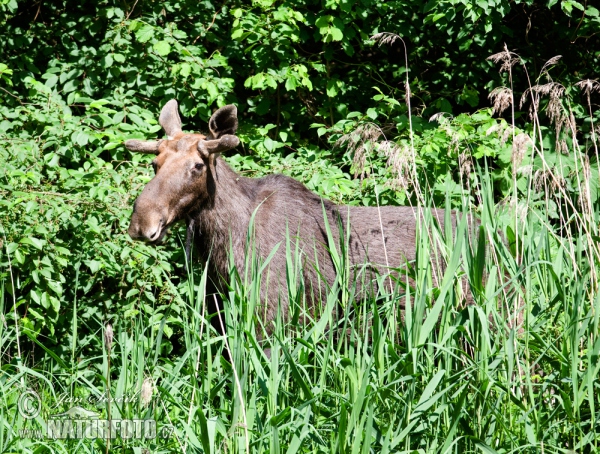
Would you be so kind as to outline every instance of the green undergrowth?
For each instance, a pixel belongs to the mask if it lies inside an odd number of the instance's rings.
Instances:
[[[328,245],[339,272],[337,281],[323,298],[321,313],[306,312],[296,251],[286,251],[291,319],[277,318],[273,334],[266,336],[255,311],[260,293],[260,263],[250,261],[244,272],[232,269],[221,320],[208,313],[204,264],[194,263],[191,275],[184,272],[183,228],[175,225],[164,246],[154,247],[132,241],[126,233],[134,199],[150,179],[149,156],[129,153],[121,144],[125,139],[160,137],[156,105],[171,97],[180,98],[187,131],[208,117],[213,107],[235,100],[230,61],[214,49],[181,44],[193,33],[157,25],[164,13],[153,7],[153,17],[128,19],[120,8],[106,9],[107,37],[117,47],[105,46],[94,60],[72,40],[61,42],[74,60],[45,59],[37,37],[14,34],[10,59],[0,65],[0,90],[9,101],[0,105],[0,452],[291,452],[590,453],[598,451],[599,295],[598,112],[593,110],[597,83],[562,87],[548,73],[558,60],[548,63],[523,98],[529,112],[518,112],[508,120],[495,117],[520,103],[512,89],[513,76],[522,60],[506,51],[504,101],[470,114],[449,115],[443,92],[426,109],[440,112],[431,118],[416,117],[395,90],[362,92],[356,112],[336,98],[352,99],[353,90],[323,64],[312,62],[314,88],[301,64],[289,63],[274,75],[261,66],[271,60],[263,55],[244,89],[257,91],[240,110],[240,148],[224,158],[242,175],[254,177],[283,172],[322,196],[343,204],[436,206],[475,216],[482,226],[470,231],[461,223],[454,236],[426,216],[419,235],[417,260],[408,267],[408,279],[379,276],[376,295],[358,299],[348,278],[343,244]],[[80,407],[70,418],[155,421],[149,437],[72,437],[60,414]],[[234,47],[264,36],[263,19],[238,7],[235,13]],[[342,28],[333,14],[317,18],[318,36],[327,49]],[[265,11],[282,23],[298,20],[298,33],[312,26],[263,2]],[[311,115],[312,98],[304,96],[297,106],[284,89],[296,93],[320,92],[320,115]],[[13,50],[28,43],[36,46],[36,61],[19,60]],[[201,7],[217,19],[214,32],[222,36],[221,13],[205,2]],[[446,259],[446,268],[430,260],[432,249]],[[0,12],[16,11],[18,1],[2,2]],[[465,84],[461,104],[478,95]],[[59,430],[59,439],[47,437],[49,430]],[[166,73],[173,77],[172,85],[162,84]],[[598,20],[591,14],[582,30]],[[343,41],[349,44],[355,35],[348,31]],[[348,77],[367,83],[352,70]],[[212,327],[223,325],[225,337]],[[577,3],[564,1],[565,11]]]
[[[157,438],[112,439],[110,452],[304,452],[568,452],[595,452],[598,448],[598,328],[600,304],[595,274],[598,256],[585,231],[571,232],[568,238],[557,235],[544,214],[534,209],[522,221],[518,244],[510,240],[510,228],[499,214],[505,209],[492,204],[489,176],[480,172],[484,201],[479,231],[469,232],[463,216],[454,235],[425,215],[417,243],[417,258],[406,273],[416,284],[411,288],[405,278],[378,277],[377,293],[366,299],[356,298],[345,268],[344,244],[329,243],[339,277],[324,297],[322,312],[306,311],[297,271],[299,256],[286,247],[291,319],[276,318],[273,334],[266,337],[254,311],[259,303],[262,265],[249,250],[245,273],[232,268],[229,291],[224,294],[224,310],[211,325],[206,308],[206,275],[198,267],[181,283],[181,305],[171,304],[162,319],[148,320],[141,312],[128,318],[120,317],[94,334],[100,343],[96,355],[86,355],[80,342],[64,343],[70,354],[65,355],[35,339],[44,359],[32,364],[27,355],[2,364],[2,422],[0,446],[3,452],[105,452],[106,440],[36,439],[27,430],[48,430],[48,421],[77,404],[104,419],[154,420],[157,425]],[[19,338],[9,318],[0,328],[4,356],[33,335],[22,326]],[[163,341],[169,334],[165,329],[171,317],[181,318],[181,347],[176,355],[165,355]],[[26,389],[34,390],[42,402],[41,413],[31,420],[23,417],[19,398]],[[74,315],[68,327],[74,334],[88,328]],[[441,270],[430,258],[432,250],[446,259],[447,267]],[[4,298],[1,302],[5,315],[13,302]],[[224,326],[225,338],[211,327]],[[165,287],[178,285],[165,275]],[[68,301],[75,315],[79,301]]]

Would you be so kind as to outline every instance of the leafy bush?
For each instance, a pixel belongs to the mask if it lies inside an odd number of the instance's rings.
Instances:
[[[217,6],[210,2],[43,2],[33,5],[17,0],[0,0],[0,274],[1,414],[0,451],[40,452],[106,449],[103,439],[88,445],[72,441],[40,442],[18,437],[30,423],[17,414],[18,393],[30,385],[54,403],[56,392],[78,397],[139,391],[149,381],[163,401],[149,409],[141,404],[104,406],[100,411],[134,418],[149,415],[164,424],[174,424],[177,438],[153,442],[126,442],[115,447],[131,453],[145,448],[167,452],[235,450],[306,452],[480,450],[495,452],[574,449],[583,452],[596,451],[598,324],[598,129],[598,83],[584,79],[598,73],[598,10],[574,1],[408,1],[314,2],[236,1]],[[162,134],[155,118],[160,106],[173,97],[179,100],[187,131],[202,131],[212,110],[226,103],[237,103],[240,113],[241,152],[226,158],[240,172],[251,177],[280,172],[301,180],[312,190],[339,203],[371,205],[420,204],[476,211],[491,247],[474,249],[439,232],[439,244],[451,263],[447,270],[431,270],[426,235],[419,242],[420,258],[411,271],[417,283],[399,331],[392,328],[406,296],[404,286],[351,306],[339,323],[350,337],[338,340],[326,315],[308,326],[281,323],[272,339],[255,336],[256,281],[240,283],[234,269],[223,322],[230,328],[225,338],[208,327],[201,265],[188,277],[183,271],[183,232],[176,226],[164,247],[133,243],[126,234],[132,202],[149,178],[148,157],[129,153],[121,144],[127,138],[148,138]],[[468,280],[475,305],[463,308],[460,279]],[[112,352],[102,337],[109,322],[117,334]],[[438,288],[432,288],[432,272],[445,275]],[[271,346],[271,360],[262,355],[261,341]],[[338,305],[338,294],[332,291],[327,304]]]

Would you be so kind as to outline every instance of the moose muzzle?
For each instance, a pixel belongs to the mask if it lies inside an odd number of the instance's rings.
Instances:
[[[128,231],[129,236],[134,240],[139,240],[154,243],[160,242],[164,237],[167,231],[168,226],[166,217],[167,213],[163,213],[159,210],[153,209],[145,205],[143,198],[141,197],[136,200]]]

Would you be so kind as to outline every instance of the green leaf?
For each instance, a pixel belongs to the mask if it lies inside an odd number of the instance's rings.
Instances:
[[[89,268],[92,273],[97,273],[99,270],[101,266],[101,262],[96,260],[84,260],[84,262]]]
[[[369,108],[366,113],[367,116],[373,120],[376,120],[378,116],[378,112],[377,109],[373,108]]]
[[[586,15],[589,17],[598,17],[600,14],[599,10],[589,5],[586,11]]]
[[[20,244],[25,244],[30,245],[38,249],[38,250],[42,250],[44,245],[45,245],[46,241],[33,237],[25,237],[20,240]]]
[[[60,282],[50,279],[49,278],[46,282],[48,286],[57,296],[61,296],[63,294],[63,290],[62,285]]]
[[[7,65],[3,63],[0,63],[0,74],[11,74],[14,72],[10,69],[9,69]]]
[[[108,68],[112,66],[114,61],[112,55],[108,54],[104,56],[103,61],[103,66],[104,68]]]
[[[57,84],[58,80],[58,76],[55,74],[50,74],[45,83],[46,86],[50,88],[52,88]]]
[[[147,24],[143,24],[137,31],[136,29],[135,35],[138,41],[142,43],[149,41],[154,35],[154,27],[151,26]]]
[[[162,40],[164,41],[159,41],[154,44],[153,48],[156,53],[161,56],[165,56],[170,53],[171,48],[170,44],[166,41]]]
[[[185,78],[187,78],[191,73],[192,68],[190,64],[185,62],[180,65],[180,74]]]
[[[78,86],[78,81],[76,80],[68,80],[63,86],[63,91],[64,93],[68,93],[72,92],[76,90]]]
[[[295,90],[296,89],[298,85],[298,81],[296,77],[294,75],[290,75],[286,80],[285,86],[286,90],[291,91]]]
[[[244,29],[240,28],[236,28],[232,33],[231,38],[235,40],[236,39],[241,38],[244,33]]]
[[[319,17],[316,21],[315,24],[319,29],[327,28],[330,22],[332,21],[333,17],[329,15]]]
[[[327,83],[327,87],[326,91],[328,96],[331,97],[335,97],[338,93],[338,87],[337,83],[338,81],[334,79],[330,79]]]
[[[98,109],[105,105],[110,103],[111,102],[105,99],[98,99],[100,100],[96,100],[92,101],[89,105],[89,108],[93,108]]]
[[[343,34],[342,30],[334,26],[332,26],[329,31],[330,34],[333,41],[340,41],[342,40],[344,35]]]

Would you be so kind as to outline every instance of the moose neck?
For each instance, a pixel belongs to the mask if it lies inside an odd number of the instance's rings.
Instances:
[[[195,241],[198,248],[198,252],[202,260],[206,260],[209,256],[213,266],[222,272],[227,269],[229,262],[229,251],[242,245],[230,243],[242,238],[245,239],[253,204],[251,198],[253,192],[251,188],[253,180],[248,178],[242,177],[232,170],[223,159],[217,157],[211,164],[207,182],[208,198],[193,215]]]

